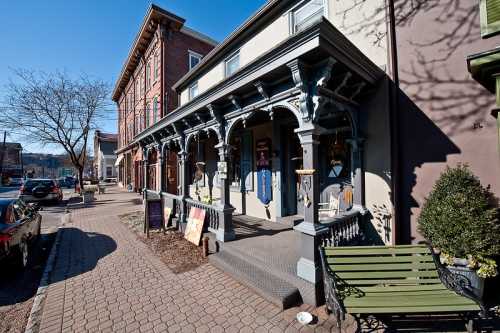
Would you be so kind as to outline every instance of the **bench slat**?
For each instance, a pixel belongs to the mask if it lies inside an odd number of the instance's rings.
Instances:
[[[430,270],[434,270],[436,265],[432,262],[428,263],[404,263],[388,264],[390,263],[382,264],[354,264],[356,265],[349,264],[345,265],[343,264],[331,265],[331,269],[337,272],[358,271],[387,271],[410,270],[423,270],[421,269]]]
[[[412,296],[372,297],[360,297],[350,296],[343,300],[345,307],[365,307],[410,306],[442,306],[447,305],[451,306],[456,305],[465,305],[476,304],[471,300],[455,294],[450,294],[448,295],[434,295]]]
[[[427,313],[440,312],[447,313],[469,311],[478,311],[481,309],[475,304],[473,305],[457,305],[435,306],[413,306],[403,307],[399,306],[383,307],[355,307],[347,308],[349,313],[358,314],[367,314],[386,313],[384,314],[393,313]]]
[[[351,272],[340,272],[336,273],[340,278],[345,280],[356,279],[376,279],[397,278],[420,277],[438,277],[436,269],[431,271],[383,271],[379,272],[375,271]]]
[[[361,286],[355,287],[363,292],[370,293],[385,293],[390,292],[413,291],[438,291],[443,290],[450,291],[443,284],[439,283],[437,284],[424,284],[416,285],[394,286]]]
[[[380,248],[370,249],[372,248],[356,248],[352,249],[347,247],[339,247],[337,248],[325,248],[325,252],[327,256],[335,256],[333,257],[342,256],[355,256],[378,255],[386,255],[409,254],[430,254],[429,248],[423,247],[418,247],[400,248],[396,247]]]
[[[428,255],[406,255],[408,256],[401,255],[396,256],[370,256],[342,257],[337,257],[327,256],[326,261],[331,264],[346,264],[350,263],[354,264],[359,263],[401,263],[408,262],[406,263],[415,262],[433,262],[432,256]]]
[[[349,285],[354,285],[352,286],[361,285],[384,285],[388,286],[395,285],[409,285],[432,284],[442,284],[439,278],[418,279],[412,278],[414,279],[409,278],[407,279],[372,279],[350,280],[348,281]]]
[[[408,297],[415,296],[425,296],[442,295],[440,296],[457,295],[453,291],[446,289],[441,289],[437,290],[430,290],[408,291],[398,291],[376,292],[364,292],[363,297],[386,297],[388,298],[400,296]]]

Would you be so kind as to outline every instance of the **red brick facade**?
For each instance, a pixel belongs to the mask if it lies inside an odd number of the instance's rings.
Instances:
[[[178,106],[178,96],[172,89],[173,84],[189,71],[189,51],[204,56],[214,48],[215,43],[208,38],[183,26],[184,21],[174,15],[152,6],[142,27],[113,94],[113,98],[118,106],[118,154],[124,154],[124,161],[120,168],[119,180],[123,185],[132,184],[135,189],[141,189],[142,170],[136,170],[138,163],[137,148],[132,145],[135,136],[154,124]],[[170,15],[180,22],[177,26],[168,22]],[[142,43],[137,46],[138,39]],[[146,28],[150,30],[145,32]]]

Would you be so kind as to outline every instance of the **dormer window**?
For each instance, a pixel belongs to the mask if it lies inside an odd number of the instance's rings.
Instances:
[[[190,70],[196,66],[201,61],[202,57],[203,56],[197,53],[192,51],[188,51],[189,53],[189,70]]]
[[[302,5],[296,9],[292,11],[291,16],[292,32],[295,33],[301,31],[317,22],[321,17],[325,15],[325,7],[324,0],[309,0]]]

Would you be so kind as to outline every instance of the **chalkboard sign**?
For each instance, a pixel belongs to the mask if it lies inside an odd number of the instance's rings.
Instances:
[[[160,199],[148,199],[146,203],[146,220],[145,220],[147,232],[151,229],[153,230],[157,229],[161,229],[163,227],[163,223],[162,204]]]

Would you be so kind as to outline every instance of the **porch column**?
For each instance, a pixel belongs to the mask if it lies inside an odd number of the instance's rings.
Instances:
[[[180,210],[180,227],[181,231],[184,231],[184,227],[187,222],[187,208],[185,199],[189,197],[189,193],[188,170],[188,164],[187,157],[188,155],[184,148],[178,153],[180,169],[180,193],[181,197]],[[183,144],[181,147],[184,147]]]
[[[149,149],[148,149],[144,147],[143,150],[143,195],[144,199],[147,199],[147,191],[149,178],[148,173],[149,162],[148,157],[149,153]]]
[[[227,176],[228,172],[229,152],[229,147],[224,142],[220,142],[215,147],[219,152],[219,163],[221,166],[225,165],[226,175],[220,178],[221,193],[218,230],[215,231],[217,240],[223,242],[234,240],[235,236],[232,220],[232,216],[235,209],[230,202],[230,182]]]
[[[304,301],[311,304],[316,305],[322,302],[322,293],[321,266],[318,248],[321,241],[321,235],[329,230],[327,228],[319,224],[318,211],[318,206],[320,199],[319,179],[318,138],[319,134],[316,126],[310,123],[306,123],[300,128],[296,130],[300,138],[303,151],[303,162],[304,170],[301,171],[301,190],[304,197],[304,221],[293,228],[300,233],[300,241],[299,248],[301,256],[297,264],[297,275],[315,285],[315,294],[310,296],[313,298]]]
[[[158,191],[160,194],[164,191],[163,180],[163,176],[164,160],[165,162],[164,155],[164,150],[165,144],[159,144],[157,145],[158,159],[158,180],[159,184]]]

